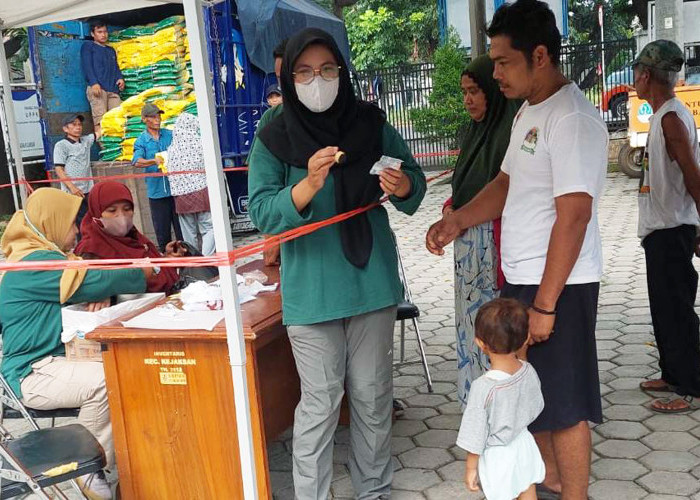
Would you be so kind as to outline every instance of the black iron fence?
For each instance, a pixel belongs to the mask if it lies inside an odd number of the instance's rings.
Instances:
[[[438,154],[456,148],[455,138],[446,136],[442,130],[434,130],[421,132],[417,130],[411,115],[412,110],[425,108],[429,106],[428,98],[433,88],[432,79],[434,68],[433,63],[422,63],[365,71],[357,73],[356,84],[364,100],[375,102],[387,113],[388,120],[398,131],[407,143],[413,154],[421,156],[418,161],[424,166],[433,166],[445,164],[445,157]]]
[[[633,85],[634,77],[631,63],[634,59],[636,50],[636,41],[632,39],[621,40],[562,46],[561,63],[562,70],[567,77],[578,85],[588,98],[600,111],[609,129],[613,130],[627,127],[628,119],[627,107],[629,87]]]
[[[446,164],[445,157],[439,154],[458,147],[458,141],[454,134],[448,135],[436,125],[435,130],[418,130],[412,116],[412,110],[429,107],[428,99],[433,87],[434,64],[422,63],[360,72],[356,74],[356,87],[364,99],[375,102],[386,111],[389,121],[405,139],[414,155],[422,156],[420,163],[424,166],[437,166]],[[563,45],[561,56],[561,67],[564,74],[579,86],[588,98],[600,111],[610,130],[625,128],[628,122],[627,105],[629,86],[633,85],[633,73],[631,65],[635,55],[636,43],[634,39],[575,45]],[[700,57],[700,46],[696,53]]]

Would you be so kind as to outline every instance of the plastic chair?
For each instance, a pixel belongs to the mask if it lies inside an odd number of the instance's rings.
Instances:
[[[59,484],[68,481],[77,488],[74,478],[100,471],[105,465],[104,451],[93,435],[83,425],[75,424],[32,431],[15,440],[1,423],[0,428],[3,439],[0,443],[0,457],[2,461],[0,468],[0,500],[33,493],[43,500],[51,499],[45,489],[51,487],[58,497],[67,500],[67,496],[58,488]],[[67,469],[51,475],[45,473],[59,467]],[[77,489],[82,498],[86,497]]]
[[[433,387],[423,341],[418,325],[417,319],[420,315],[420,311],[417,306],[413,304],[410,290],[405,276],[405,272],[397,240],[392,230],[392,236],[395,246],[398,259],[400,279],[403,285],[404,291],[404,301],[398,304],[397,313],[397,321],[401,321],[400,346],[400,362],[404,364],[405,358],[405,343],[406,321],[411,321],[417,338],[419,353],[427,384],[428,392],[433,393]]]

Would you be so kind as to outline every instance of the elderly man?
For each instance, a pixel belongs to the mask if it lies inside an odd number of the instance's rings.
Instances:
[[[689,410],[691,397],[700,397],[700,347],[699,320],[694,308],[698,283],[698,275],[692,263],[697,227],[700,223],[699,211],[700,203],[700,152],[696,127],[692,114],[675,95],[674,88],[684,61],[682,50],[674,43],[667,40],[657,40],[645,46],[633,64],[635,87],[640,98],[648,101],[654,113],[651,119],[648,143],[649,162],[645,169],[639,195],[639,216],[638,233],[645,251],[648,289],[653,327],[660,358],[661,378],[640,383],[643,391],[675,393],[678,397],[658,399],[652,402],[651,409],[663,413],[681,413]]]
[[[157,153],[166,151],[172,140],[172,131],[165,129],[161,129],[161,116],[163,112],[155,104],[146,103],[141,112],[142,121],[146,124],[146,128],[137,139],[134,145],[134,153],[132,161],[133,166],[144,168],[145,173],[159,173],[159,166],[163,161],[161,157],[156,157]],[[174,199],[171,193],[168,177],[146,177],[146,182],[152,220],[160,251],[164,252],[167,244],[171,241],[171,225],[174,230],[177,241],[183,239],[182,232],[178,217],[176,213]]]

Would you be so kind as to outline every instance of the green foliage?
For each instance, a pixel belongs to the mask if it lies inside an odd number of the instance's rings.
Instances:
[[[438,43],[437,14],[435,2],[412,2],[405,0],[360,0],[351,8],[346,10],[345,17],[353,63],[358,70],[373,68],[395,66],[406,63],[410,60],[419,61],[429,60]],[[417,59],[413,58],[415,49],[417,49]]]
[[[432,74],[432,91],[428,99],[430,105],[426,108],[410,110],[410,114],[415,130],[427,138],[442,138],[446,137],[455,139],[452,147],[457,147],[459,143],[459,136],[468,122],[469,118],[464,108],[460,84],[461,74],[466,64],[466,57],[463,51],[459,49],[459,40],[453,35],[447,43],[436,50],[434,54],[434,60],[435,68]]]
[[[571,0],[569,4],[570,11],[569,16],[569,43],[574,44],[600,41],[600,28],[598,22],[598,7],[601,3],[601,0]],[[635,13],[632,3],[627,0],[602,0],[604,10],[604,34],[606,40],[616,40],[630,38],[634,35],[631,26]]]

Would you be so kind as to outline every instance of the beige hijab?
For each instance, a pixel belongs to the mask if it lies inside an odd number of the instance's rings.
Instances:
[[[18,262],[35,251],[44,250],[59,252],[70,260],[80,259],[72,253],[66,254],[60,247],[63,243],[77,216],[82,199],[54,188],[40,188],[27,198],[24,210],[20,210],[15,213],[7,226],[0,243],[0,247],[8,262]],[[62,274],[60,282],[60,302],[64,303],[75,293],[82,283],[86,273],[87,269],[65,269]]]

